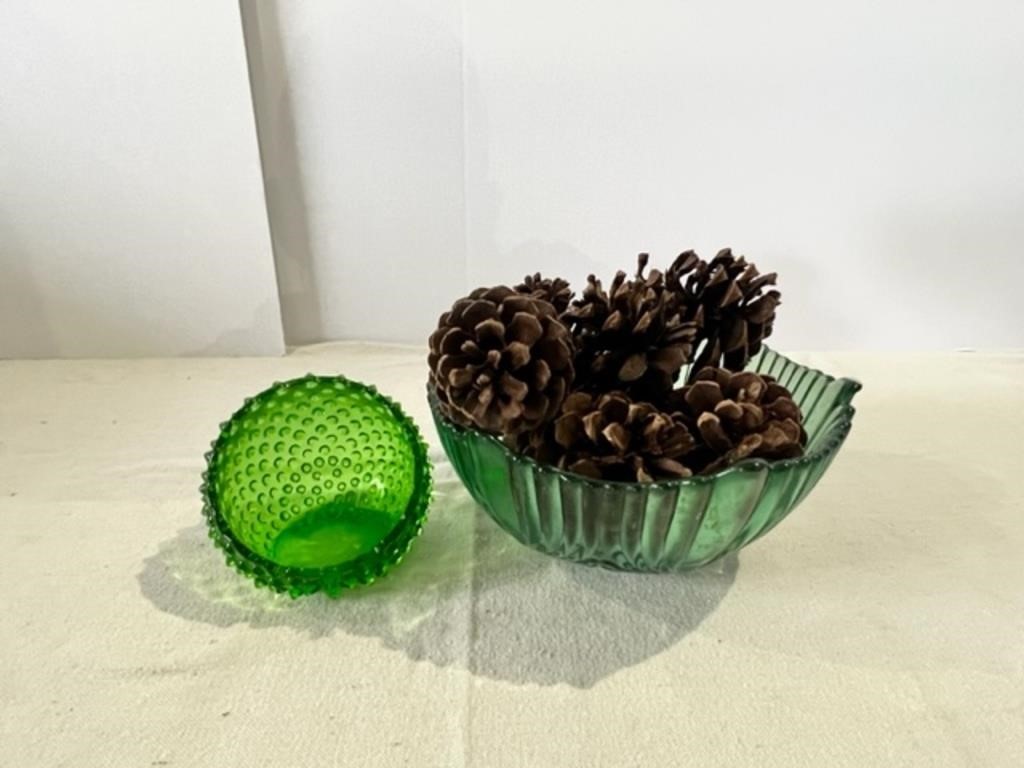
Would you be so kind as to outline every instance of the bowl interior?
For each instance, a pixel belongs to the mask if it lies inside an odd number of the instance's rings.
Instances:
[[[424,483],[425,450],[409,420],[392,403],[365,386],[341,377],[308,377],[278,384],[250,400],[224,425],[209,460],[207,485],[210,503],[233,537],[250,552],[277,565],[298,568],[324,568],[345,563],[373,552],[408,517],[424,506],[421,495],[429,493],[429,482]]]
[[[762,467],[774,472],[825,458],[836,450],[848,434],[855,411],[851,402],[862,386],[858,381],[848,378],[836,378],[818,370],[801,365],[764,346],[747,366],[749,370],[773,377],[791,392],[803,415],[808,442],[803,455],[797,458],[771,461],[756,458],[737,463],[712,474],[646,484],[650,486],[681,486],[706,483],[719,476]],[[461,427],[447,421],[441,413],[434,392],[428,386],[428,400],[446,451],[452,446],[444,438],[450,435],[460,435],[472,440],[492,443],[495,450],[507,456],[510,461],[534,466],[538,471],[552,472],[600,487],[631,486],[636,484],[586,478],[551,466],[537,464],[533,459],[513,452],[497,437],[473,428]],[[680,381],[686,381],[690,373],[690,365],[681,372]]]

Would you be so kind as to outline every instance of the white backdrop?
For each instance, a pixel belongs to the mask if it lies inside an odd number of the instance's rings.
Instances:
[[[1017,0],[907,0],[902,3],[722,0],[615,2],[539,0],[425,3],[313,2],[261,4],[278,17],[310,236],[304,253],[318,279],[319,321],[302,323],[298,340],[340,337],[422,341],[439,312],[459,292],[479,284],[516,280],[527,270],[546,269],[582,281],[589,271],[609,275],[647,249],[663,262],[689,246],[707,255],[727,244],[779,275],[784,298],[775,343],[785,348],[1023,346],[1024,316],[1018,297],[1024,273],[1018,251],[1024,235],[1024,8]]]
[[[0,357],[56,357],[281,353],[283,341],[240,20],[234,3],[185,0],[172,3],[96,0],[85,3],[3,0],[0,11]]]
[[[906,0],[902,3],[723,0],[600,2],[364,0],[242,1],[280,299],[275,285],[237,8],[231,3],[36,3],[18,0],[3,5],[0,110],[0,356],[101,355],[279,352],[282,314],[289,343],[345,338],[422,342],[439,314],[457,295],[482,283],[511,282],[539,268],[582,282],[589,271],[609,275],[648,249],[662,265],[688,246],[708,255],[726,244],[779,274],[784,300],[774,342],[782,348],[1024,346],[1024,312],[1017,297],[1024,270],[1017,251],[1024,235],[1024,4],[1012,0]]]
[[[465,252],[460,9],[459,0],[356,2],[242,3],[246,23],[286,334],[290,343],[346,338],[423,342],[439,315],[438,305],[466,283]]]

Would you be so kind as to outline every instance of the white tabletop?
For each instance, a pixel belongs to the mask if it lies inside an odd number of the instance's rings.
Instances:
[[[470,500],[441,454],[424,399],[424,349],[353,344],[307,347],[281,359],[0,362],[0,766],[45,766],[530,766],[1019,766],[1024,764],[1024,409],[1021,405],[1024,354],[903,355],[795,354],[796,360],[864,381],[852,435],[818,488],[779,528],[735,556],[702,571],[672,576],[625,575],[556,561],[526,549],[501,532]],[[427,525],[404,563],[383,581],[333,600],[319,596],[295,601],[259,589],[227,567],[205,535],[197,486],[207,444],[244,396],[307,371],[344,374],[373,384],[402,403],[430,442],[438,490]]]

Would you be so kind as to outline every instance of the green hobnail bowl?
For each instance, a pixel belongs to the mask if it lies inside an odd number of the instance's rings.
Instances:
[[[309,376],[277,384],[250,399],[223,425],[209,452],[202,487],[204,510],[212,540],[225,552],[228,563],[261,585],[296,596],[321,591],[336,597],[342,589],[374,581],[401,560],[422,527],[431,493],[431,468],[420,432],[398,405],[369,386],[340,377]]]
[[[839,379],[798,364],[766,348],[749,364],[748,369],[771,375],[790,390],[803,411],[809,442],[803,457],[772,462],[757,459],[739,463],[713,475],[647,484],[597,481],[542,465],[509,450],[500,440],[482,432],[457,426],[443,418],[432,395],[429,399],[441,442],[454,468],[472,496],[502,528],[524,544],[545,553],[581,563],[599,565],[622,570],[651,572],[683,570],[703,566],[760,538],[787,516],[811,491],[835,457],[850,430],[855,411],[850,402],[862,386],[852,379]]]

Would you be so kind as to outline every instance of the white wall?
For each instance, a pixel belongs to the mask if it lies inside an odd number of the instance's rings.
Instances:
[[[235,3],[185,0],[169,3],[128,0],[91,0],[87,3],[4,0],[0,10],[0,357],[107,356],[281,353],[283,341],[239,12]]]
[[[606,273],[642,249],[667,259],[691,245],[707,255],[728,244],[779,274],[784,300],[777,329],[778,342],[786,347],[1024,345],[1024,310],[1018,294],[1024,275],[1019,250],[1024,240],[1024,4],[1015,0],[822,3],[817,0],[661,2],[481,2],[467,3],[467,140],[471,283],[507,279],[509,262],[537,262],[579,278],[592,269]]]
[[[237,9],[232,3],[36,2],[10,0],[3,5],[0,107],[0,356],[277,352],[281,349],[280,311],[291,344],[343,337],[421,342],[454,297],[481,283],[509,282],[540,268],[581,282],[589,271],[609,275],[647,249],[663,264],[687,246],[708,255],[727,243],[780,275],[784,298],[775,343],[782,348],[1024,346],[1024,312],[1017,298],[1024,271],[1018,252],[1024,233],[1024,4],[1011,0],[906,0],[900,3],[724,0],[391,2],[242,0],[281,301],[275,289]]]
[[[245,1],[242,6],[253,63],[253,77],[287,340],[300,343],[336,338],[422,341],[450,294],[452,278],[461,288],[466,270],[463,186],[461,19],[459,0],[440,0],[428,3],[411,0],[282,3]]]
[[[646,249],[664,262],[688,246],[708,255],[727,243],[780,276],[784,297],[775,342],[784,348],[1024,346],[1024,312],[1017,297],[1024,272],[1018,253],[1024,232],[1024,5],[1016,0],[968,0],[832,3],[797,0],[581,1],[539,0],[421,3],[317,2],[263,4],[279,17],[301,176],[321,318],[303,329],[309,338],[342,336],[422,341],[445,303],[472,285],[512,280],[541,267],[581,281],[590,270],[608,275]],[[469,247],[459,249],[463,225]]]

